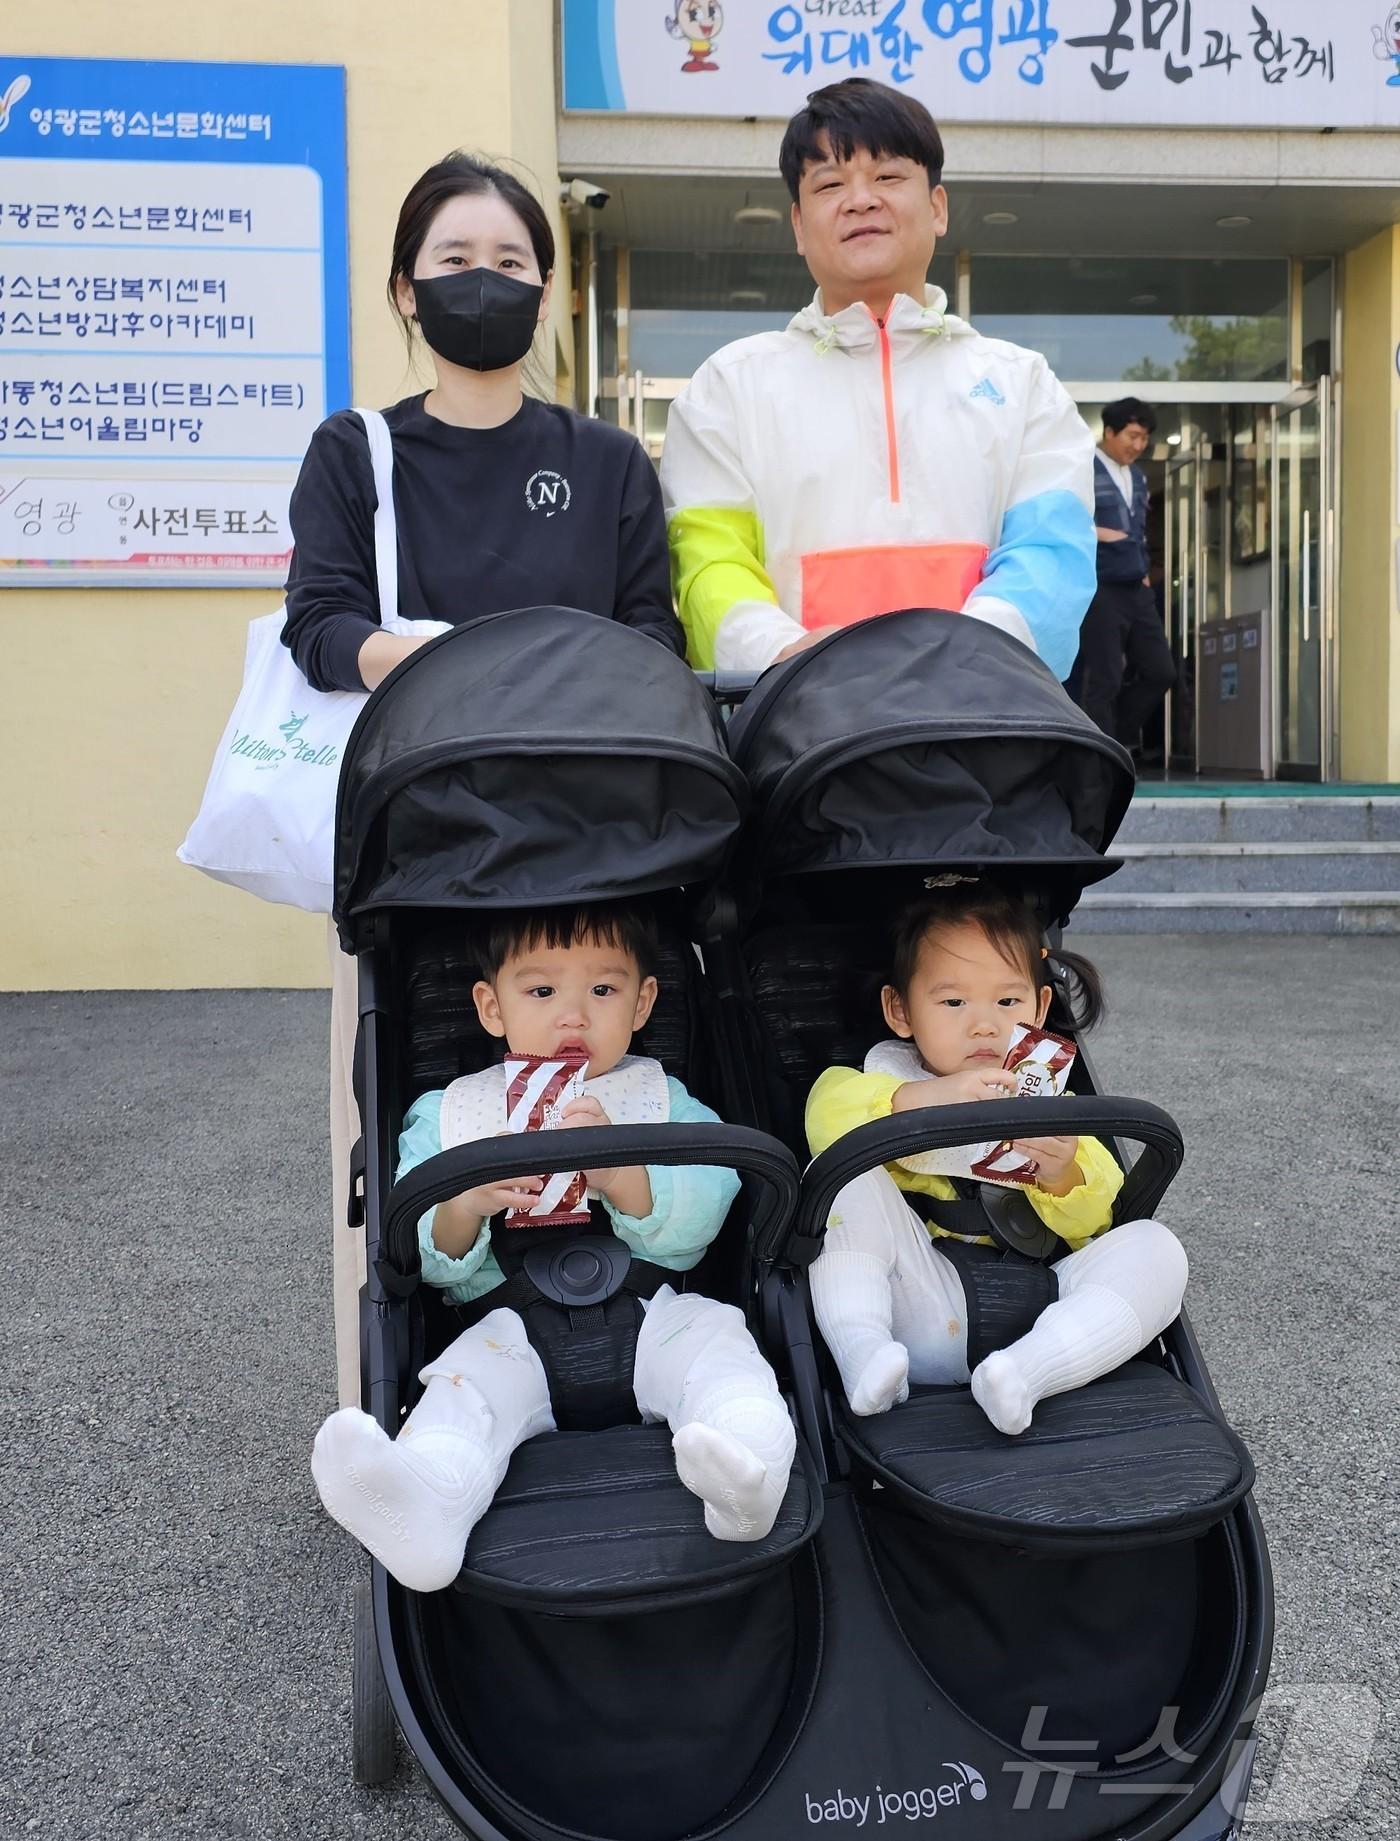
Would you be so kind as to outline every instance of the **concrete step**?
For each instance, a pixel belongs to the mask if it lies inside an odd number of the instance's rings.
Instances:
[[[1248,894],[1236,892],[1128,892],[1114,894],[1112,881],[1081,897],[1066,935],[1066,946],[1073,948],[1078,938],[1093,933],[1196,933],[1219,932],[1400,935],[1400,895],[1367,890],[1342,890],[1317,892],[1283,891]]]
[[[1120,896],[1126,893],[1319,893],[1331,891],[1376,892],[1400,896],[1400,842],[1306,841],[1206,843],[1190,842],[1114,844],[1112,853],[1125,859],[1103,892]]]
[[[1250,843],[1303,841],[1400,842],[1400,795],[1381,794],[1358,796],[1321,794],[1316,796],[1234,795],[1219,797],[1165,796],[1142,792],[1135,796],[1115,843]]]

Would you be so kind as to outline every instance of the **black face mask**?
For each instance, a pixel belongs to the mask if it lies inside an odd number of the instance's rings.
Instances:
[[[413,282],[417,321],[428,346],[445,361],[478,371],[502,369],[521,360],[529,350],[535,334],[544,288],[488,268],[478,268]]]

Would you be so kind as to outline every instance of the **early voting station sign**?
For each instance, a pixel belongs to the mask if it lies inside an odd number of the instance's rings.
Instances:
[[[344,70],[338,67],[13,58],[0,54],[0,584],[281,583],[292,546],[286,507],[301,457],[318,422],[350,400]]]
[[[810,90],[853,76],[875,79],[918,96],[940,122],[965,123],[1385,129],[1400,127],[1400,9],[1387,0],[1138,0],[727,0],[562,0],[565,110],[786,119],[799,108]]]

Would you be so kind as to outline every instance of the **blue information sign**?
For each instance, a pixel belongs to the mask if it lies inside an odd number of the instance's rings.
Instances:
[[[291,547],[286,504],[307,439],[326,414],[350,402],[344,71],[341,67],[0,58],[0,581],[280,581]]]

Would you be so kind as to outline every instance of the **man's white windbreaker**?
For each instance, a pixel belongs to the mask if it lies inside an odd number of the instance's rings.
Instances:
[[[1060,679],[1069,675],[1081,620],[1096,587],[1092,439],[1073,402],[1038,353],[980,335],[946,309],[946,295],[930,286],[923,304],[899,294],[882,323],[860,302],[828,318],[818,297],[785,328],[729,344],[704,364],[672,406],[661,468],[676,594],[693,664],[759,670],[803,633],[913,606],[957,608],[1012,633],[1035,649]]]

